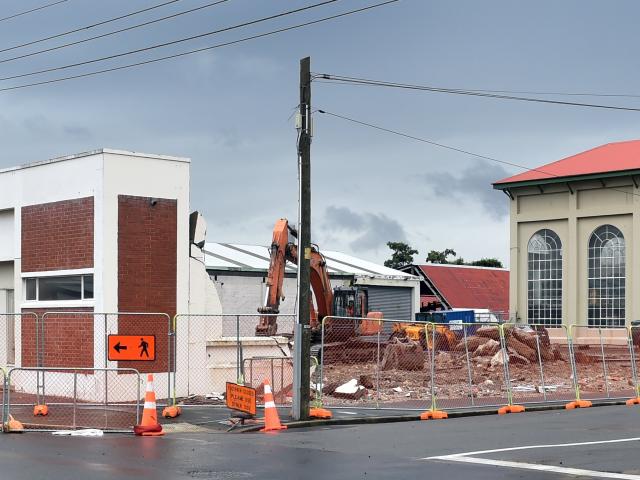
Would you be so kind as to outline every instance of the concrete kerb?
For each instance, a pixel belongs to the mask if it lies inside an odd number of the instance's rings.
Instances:
[[[337,426],[371,424],[395,423],[421,420],[420,415],[414,414],[412,415],[386,416],[366,417],[358,417],[327,419],[316,419],[288,422],[284,422],[288,429],[301,428],[309,428],[327,426]],[[482,416],[498,415],[497,411],[493,408],[482,407],[482,409],[474,410],[469,409],[450,411],[448,413],[449,418],[460,418]],[[562,411],[566,410],[564,406],[559,404],[543,404],[541,405],[533,404],[527,406],[527,412],[558,411]],[[620,406],[626,403],[620,400],[593,401],[593,407]],[[258,432],[262,427],[262,425],[251,425],[234,429],[232,433],[251,433]]]

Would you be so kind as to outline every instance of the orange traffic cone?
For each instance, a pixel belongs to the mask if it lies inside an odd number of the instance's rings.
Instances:
[[[269,380],[265,379],[263,383],[264,387],[264,394],[265,404],[264,408],[265,416],[265,427],[259,431],[273,431],[287,429],[287,426],[282,425],[280,421],[277,409],[275,405],[274,399]]]
[[[162,428],[157,419],[156,400],[153,385],[153,374],[148,374],[143,413],[141,425],[134,426],[134,433],[139,436],[159,436],[164,435]]]

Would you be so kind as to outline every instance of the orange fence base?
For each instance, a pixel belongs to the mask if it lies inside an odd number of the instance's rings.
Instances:
[[[313,407],[312,409],[311,407],[309,414],[310,418],[327,419],[331,419],[332,417],[332,412],[326,409],[317,407]]]
[[[34,416],[47,416],[48,414],[48,406],[46,405],[35,405],[34,408],[33,412]]]
[[[592,402],[587,400],[576,400],[566,404],[565,407],[567,409],[583,408],[587,408],[592,407]]]
[[[446,419],[448,418],[448,414],[446,412],[438,410],[430,410],[428,411],[422,412],[420,415],[420,419],[423,420],[429,420]]]
[[[181,413],[181,408],[178,406],[173,405],[175,406],[169,406],[164,408],[162,414],[163,417],[168,418],[174,418],[180,415]]]
[[[521,405],[507,405],[507,406],[500,407],[497,414],[502,415],[512,413],[520,413],[525,412],[525,407]]]
[[[627,406],[640,405],[640,397],[636,397],[627,400],[626,403]]]

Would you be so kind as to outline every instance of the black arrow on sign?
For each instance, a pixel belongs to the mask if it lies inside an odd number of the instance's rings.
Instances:
[[[121,346],[119,341],[114,347],[114,348],[116,351],[116,352],[120,353],[121,350],[127,350],[128,347],[126,346]]]

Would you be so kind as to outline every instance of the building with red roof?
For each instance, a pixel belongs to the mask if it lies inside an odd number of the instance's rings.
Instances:
[[[493,312],[509,312],[509,271],[505,269],[444,264],[427,264],[423,265],[411,265],[403,269],[421,278],[421,305],[422,309],[433,302],[446,309],[460,308],[481,309],[487,309]]]
[[[640,304],[632,300],[638,297],[640,282],[633,281],[635,276],[640,277],[640,262],[632,260],[640,257],[640,139],[606,144],[495,182],[492,186],[508,195],[510,205],[510,311],[518,320],[550,325],[575,324],[596,327],[622,327],[640,317]]]

